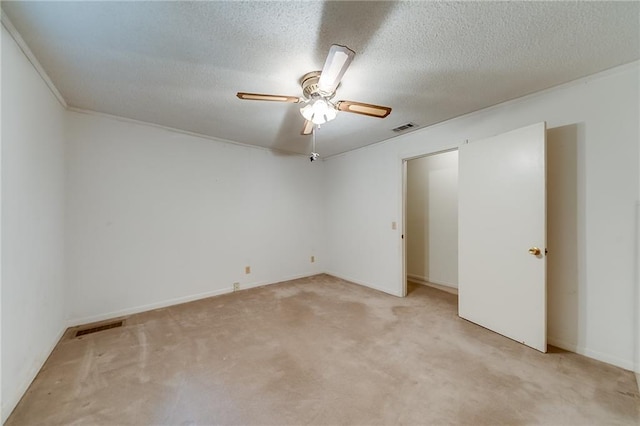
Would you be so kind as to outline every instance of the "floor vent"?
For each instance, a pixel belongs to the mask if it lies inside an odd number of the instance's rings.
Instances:
[[[77,331],[74,337],[78,337],[110,329],[119,327],[123,327],[124,321],[120,320],[122,321],[118,321],[86,329]]]
[[[397,132],[402,132],[404,131],[418,126],[414,123],[410,122],[392,129],[392,131]]]

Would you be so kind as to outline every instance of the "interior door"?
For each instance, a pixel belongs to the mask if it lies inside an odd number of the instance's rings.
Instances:
[[[546,157],[545,123],[540,123],[499,135],[462,145],[459,153],[459,316],[538,350],[546,353]]]

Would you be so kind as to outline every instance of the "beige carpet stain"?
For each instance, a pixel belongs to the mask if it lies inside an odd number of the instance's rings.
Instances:
[[[475,425],[515,424],[562,425],[640,424],[640,400],[633,373],[559,349],[542,354],[457,317],[457,296],[422,286],[411,286],[408,298],[393,297],[324,274],[147,312],[129,317],[124,326],[75,339],[69,329],[5,425],[76,424],[120,425],[339,425],[431,425],[452,424]]]

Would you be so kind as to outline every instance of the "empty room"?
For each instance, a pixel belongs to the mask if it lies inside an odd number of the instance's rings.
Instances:
[[[0,409],[2,425],[352,425],[640,424],[640,2],[214,1],[118,2],[1,1]]]

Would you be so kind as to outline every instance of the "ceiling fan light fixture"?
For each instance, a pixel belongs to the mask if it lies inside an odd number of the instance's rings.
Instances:
[[[322,98],[318,98],[309,102],[309,103],[300,109],[302,116],[307,120],[317,125],[323,124],[336,118],[337,112],[334,106],[328,101]]]
[[[343,100],[338,102],[332,101],[343,76],[355,56],[355,52],[347,47],[333,44],[330,49],[322,71],[312,71],[303,75],[300,81],[302,89],[302,97],[254,93],[238,92],[237,97],[244,100],[301,103],[300,111],[305,120],[301,133],[302,136],[311,134],[321,125],[336,118],[338,111],[352,113],[379,118],[386,118],[390,113],[392,108],[383,106],[352,101]]]

